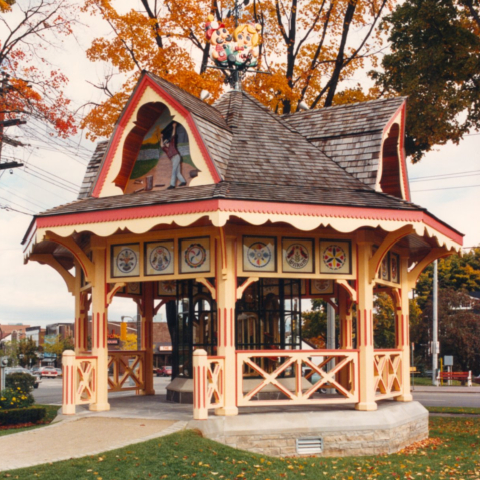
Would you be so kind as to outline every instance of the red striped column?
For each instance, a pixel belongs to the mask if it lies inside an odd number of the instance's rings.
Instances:
[[[207,352],[202,349],[194,350],[193,357],[194,400],[193,416],[195,420],[206,420],[208,417],[207,392],[207,377],[208,363]]]
[[[62,405],[62,413],[65,415],[74,415],[76,412],[75,407],[76,401],[76,393],[75,360],[75,352],[71,350],[67,350],[63,352],[62,359],[63,374]]]

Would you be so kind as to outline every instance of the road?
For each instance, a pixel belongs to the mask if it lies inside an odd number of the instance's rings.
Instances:
[[[480,393],[447,393],[435,390],[431,392],[412,392],[414,400],[418,401],[425,406],[442,406],[465,407],[475,407],[480,408]],[[62,399],[62,380],[58,379],[44,378],[38,389],[33,390],[34,396],[37,403],[42,404],[50,404],[61,405]],[[154,383],[156,392],[161,394],[169,382],[169,378],[154,377]],[[123,396],[132,395],[131,391],[110,394],[110,396]]]

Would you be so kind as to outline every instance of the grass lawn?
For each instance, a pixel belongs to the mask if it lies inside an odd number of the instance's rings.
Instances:
[[[57,415],[58,411],[60,407],[51,405],[35,405],[46,408],[46,416],[42,423],[32,426],[20,428],[11,428],[3,430],[0,430],[0,436],[3,436],[21,432],[37,428],[42,428],[40,427],[50,424],[54,420]]]
[[[460,414],[475,414],[480,415],[480,408],[470,407],[425,407],[429,412],[434,413]]]
[[[480,479],[480,419],[433,417],[430,422],[430,440],[424,445],[393,455],[372,457],[277,459],[233,449],[203,438],[193,431],[185,431],[99,455],[1,473],[0,478],[62,480],[66,479],[89,480],[175,479],[180,478],[241,480],[246,479],[270,480],[277,479],[338,479],[351,480],[374,479]]]

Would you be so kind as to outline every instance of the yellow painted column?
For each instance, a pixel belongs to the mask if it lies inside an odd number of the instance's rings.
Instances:
[[[348,350],[353,348],[353,318],[350,297],[343,287],[338,287],[338,308],[340,324],[340,350]],[[350,389],[351,383],[353,380],[353,372],[351,368],[347,369],[343,368],[339,373],[340,384],[346,388]]]
[[[219,356],[225,357],[225,406],[214,411],[218,415],[222,415],[229,416],[238,414],[238,409],[236,405],[236,365],[235,342],[235,315],[236,293],[236,280],[235,276],[236,268],[235,247],[236,237],[224,236],[222,231],[222,236],[217,239],[216,272],[217,329],[218,341],[217,348]]]
[[[107,250],[103,239],[92,238],[92,248],[93,260],[95,271],[95,282],[92,288],[92,355],[97,357],[96,388],[97,386],[97,402],[90,405],[90,410],[97,411],[106,411],[110,410],[110,406],[108,402],[108,356],[107,333],[107,295],[106,272],[106,260]]]
[[[75,325],[74,329],[75,349],[76,356],[88,349],[88,318],[87,294],[80,291],[81,287],[81,268],[76,261],[75,264],[75,273],[76,271],[75,280]]]
[[[153,328],[154,306],[154,282],[143,282],[143,312],[141,322],[141,350],[145,352],[145,369],[144,373],[145,389],[141,391],[141,395],[154,395],[155,393],[153,381]]]
[[[361,232],[357,241],[357,266],[358,270],[357,275],[357,347],[359,351],[359,403],[354,407],[358,410],[367,411],[372,411],[377,409],[377,405],[375,401],[374,380],[374,353],[373,330],[373,283],[370,283],[369,272],[369,262],[371,255],[371,244],[366,237],[364,232]]]
[[[398,401],[408,402],[413,400],[411,393],[410,370],[410,344],[409,321],[409,302],[408,271],[408,257],[400,257],[400,277],[401,287],[399,290],[399,309],[397,307],[396,348],[401,350],[401,372],[402,394],[394,399]]]

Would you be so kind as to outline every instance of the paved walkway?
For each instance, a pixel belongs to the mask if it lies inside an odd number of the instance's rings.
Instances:
[[[470,387],[462,386],[443,386],[435,387],[437,386],[413,385],[413,392],[420,392],[443,393],[465,393],[480,394],[480,386],[474,386]]]
[[[65,421],[41,428],[0,437],[0,471],[22,468],[46,463],[92,455],[148,440],[172,433],[184,428],[187,422],[176,422],[165,420],[126,419],[99,417],[82,417],[69,421]]]

